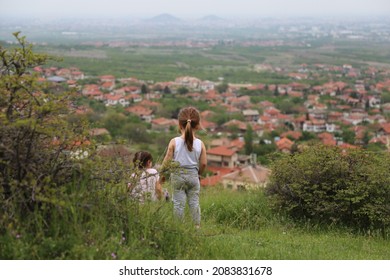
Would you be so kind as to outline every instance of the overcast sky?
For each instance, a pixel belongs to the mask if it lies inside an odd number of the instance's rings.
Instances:
[[[163,13],[168,13],[178,17],[193,17],[209,15],[213,14],[219,16],[234,16],[259,15],[272,16],[289,15],[293,16],[326,15],[367,15],[371,16],[380,15],[390,15],[390,0],[0,0],[0,15],[5,16],[12,16],[16,15],[34,17],[46,16],[49,15],[59,17],[80,16],[97,17],[105,15],[109,17],[132,15],[137,15],[141,17],[150,16],[154,16]]]

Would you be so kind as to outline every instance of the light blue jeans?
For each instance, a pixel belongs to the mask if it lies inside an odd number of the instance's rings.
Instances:
[[[200,225],[200,221],[201,217],[200,212],[199,196],[200,192],[200,184],[198,175],[198,171],[195,169],[186,169],[171,175],[171,184],[173,188],[173,201],[174,213],[178,218],[183,219],[186,204],[187,200],[193,221],[196,225]]]

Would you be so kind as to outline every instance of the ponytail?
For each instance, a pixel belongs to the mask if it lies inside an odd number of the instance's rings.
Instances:
[[[187,148],[190,152],[193,150],[193,135],[192,128],[191,119],[186,120],[185,131],[184,135],[185,141]]]
[[[191,152],[193,151],[193,147],[194,137],[193,132],[194,128],[195,130],[199,128],[200,122],[200,115],[199,111],[195,108],[190,106],[185,108],[181,109],[178,115],[178,118],[180,131],[184,131],[184,138],[187,149]]]

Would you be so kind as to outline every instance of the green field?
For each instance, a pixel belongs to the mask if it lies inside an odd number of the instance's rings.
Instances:
[[[170,81],[179,76],[194,76],[204,80],[217,81],[219,77],[224,77],[225,81],[233,83],[284,83],[290,81],[285,75],[271,72],[254,72],[254,65],[263,63],[282,68],[291,72],[295,71],[304,63],[310,65],[317,64],[323,64],[341,66],[345,64],[350,64],[356,67],[367,67],[368,65],[380,67],[390,67],[390,49],[388,43],[381,43],[359,42],[355,44],[341,41],[339,42],[328,41],[315,44],[311,47],[253,47],[231,46],[216,46],[208,49],[177,47],[138,47],[116,48],[103,47],[99,48],[83,46],[70,46],[66,45],[41,47],[37,48],[38,51],[62,57],[63,62],[52,62],[53,66],[67,67],[74,66],[78,67],[89,76],[96,76],[106,74],[111,74],[119,77],[135,77],[139,79],[150,81]]]

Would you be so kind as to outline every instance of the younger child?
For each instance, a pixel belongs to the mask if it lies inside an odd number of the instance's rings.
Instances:
[[[144,151],[140,151],[135,153],[133,161],[135,169],[135,172],[131,176],[131,180],[132,182],[128,184],[132,197],[138,200],[142,203],[146,201],[155,201],[161,198],[162,194],[162,190],[161,185],[159,181],[159,175],[156,169],[152,168],[152,155],[148,152]]]

